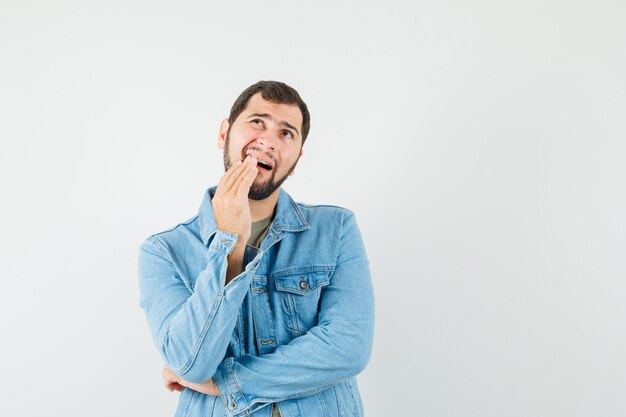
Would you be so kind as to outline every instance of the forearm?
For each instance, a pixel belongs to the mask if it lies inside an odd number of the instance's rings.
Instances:
[[[245,250],[246,246],[246,242],[237,241],[237,242],[231,253],[228,255],[227,260],[228,265],[227,268],[225,283],[227,285],[230,281],[241,273]]]
[[[216,235],[207,252],[207,266],[197,277],[193,294],[189,295],[189,290],[183,285],[167,255],[156,242],[146,241],[142,247],[140,259],[140,279],[142,294],[142,306],[146,312],[154,340],[165,362],[175,374],[191,382],[204,382],[210,378],[224,357],[233,331],[241,304],[248,290],[251,275],[248,271],[255,268],[258,260],[251,262],[243,273],[238,274],[226,285],[229,263],[228,257],[232,252],[237,236],[220,231]],[[241,272],[241,261],[236,259]]]
[[[351,340],[343,343],[332,342],[333,331],[327,326],[317,326],[309,330],[307,334],[293,340],[289,344],[278,347],[274,353],[259,356],[247,355],[237,358],[227,358],[219,366],[213,378],[221,393],[228,399],[231,393],[234,398],[247,402],[250,408],[256,403],[275,402],[307,396],[325,389],[356,375],[364,369],[370,357],[372,329],[364,329],[369,326],[363,322],[363,326],[356,325],[352,329],[344,328],[345,332],[352,332],[349,336]]]

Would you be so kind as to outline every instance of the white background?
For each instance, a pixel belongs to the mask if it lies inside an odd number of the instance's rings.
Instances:
[[[1,344],[0,416],[173,416],[177,395],[161,388],[161,361],[152,343],[138,297],[136,267],[138,248],[145,237],[194,216],[206,188],[216,182],[224,169],[216,143],[219,124],[242,89],[261,79],[282,80],[299,90],[312,112],[312,127],[300,166],[284,186],[299,202],[340,204],[355,211],[367,245],[377,298],[376,339],[371,363],[359,379],[367,416],[622,416],[626,414],[626,271],[625,169],[626,145],[626,4],[622,1],[485,1],[275,2],[52,1],[0,0],[0,166],[1,196],[0,290]]]

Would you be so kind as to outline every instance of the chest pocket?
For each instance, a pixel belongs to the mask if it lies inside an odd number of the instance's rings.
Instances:
[[[273,274],[274,283],[284,311],[288,313],[289,319],[287,324],[294,337],[304,334],[312,327],[318,324],[319,302],[325,286],[329,284],[333,268],[327,267],[312,267],[298,270],[292,270],[281,272],[277,272]]]

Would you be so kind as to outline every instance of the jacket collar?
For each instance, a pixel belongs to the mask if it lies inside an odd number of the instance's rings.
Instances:
[[[281,187],[275,211],[274,221],[272,227],[280,232],[300,232],[311,228],[300,209],[287,192],[286,193]],[[217,232],[217,226],[214,215],[212,204],[212,198],[217,187],[214,186],[206,190],[205,194],[199,210],[200,230],[200,234],[203,242],[206,245],[213,234]]]

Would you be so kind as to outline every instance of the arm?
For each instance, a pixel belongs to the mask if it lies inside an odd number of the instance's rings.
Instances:
[[[225,285],[227,265],[227,256],[234,247],[237,236],[218,230],[207,252],[207,266],[199,275],[196,281],[195,291],[192,295],[180,278],[168,256],[160,247],[158,241],[149,238],[141,246],[139,260],[139,276],[141,292],[141,306],[145,311],[153,338],[166,364],[177,374],[190,381],[201,382],[211,377],[215,369],[223,359],[231,337],[241,303],[247,292],[251,278],[247,271],[257,265],[253,262],[248,266],[246,271]]]
[[[210,379],[202,383],[194,383],[184,380],[176,375],[166,366],[165,366],[162,373],[164,386],[170,391],[182,392],[186,387],[204,394],[215,396],[219,396],[219,392],[215,384],[212,379]]]
[[[174,373],[191,382],[198,383],[209,380],[223,359],[235,325],[240,306],[249,288],[252,272],[258,263],[258,256],[247,265],[244,272],[240,274],[243,248],[250,233],[250,217],[247,194],[257,171],[255,158],[248,158],[245,163],[235,163],[221,179],[213,200],[214,212],[219,229],[213,239],[206,253],[206,267],[197,277],[194,294],[190,293],[178,275],[165,244],[155,238],[148,238],[141,246],[139,260],[139,277],[141,296],[140,305],[145,311],[153,338],[165,362]]]
[[[350,213],[344,219],[340,248],[335,270],[321,297],[318,325],[312,328],[304,335],[293,339],[290,343],[278,347],[273,353],[260,356],[247,355],[237,358],[227,358],[219,366],[213,378],[231,416],[238,415],[247,411],[253,412],[269,403],[310,395],[356,375],[364,369],[370,357],[373,337],[374,303],[370,273],[364,247],[354,216]]]

